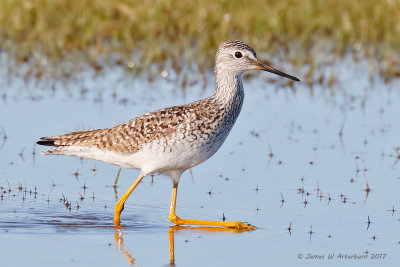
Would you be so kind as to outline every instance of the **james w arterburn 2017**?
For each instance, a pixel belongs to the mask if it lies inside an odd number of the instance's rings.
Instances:
[[[341,253],[337,254],[333,253],[325,255],[326,254],[314,254],[308,253],[304,258],[304,259],[308,259],[312,260],[315,259],[320,260],[325,259],[352,260],[352,259],[356,260],[367,259],[369,258],[367,253],[363,254],[355,254],[357,253],[351,254],[343,254]],[[387,254],[383,253],[381,254],[370,254],[370,258],[373,259],[384,259],[386,255]],[[303,258],[302,254],[299,254],[297,258],[302,259]]]

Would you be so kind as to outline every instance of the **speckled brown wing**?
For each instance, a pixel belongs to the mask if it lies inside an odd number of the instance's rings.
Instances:
[[[155,140],[169,135],[176,131],[178,125],[184,122],[193,111],[198,102],[195,102],[190,104],[182,106],[175,106],[148,113],[110,128],[85,131],[73,132],[58,136],[42,137],[38,144],[58,147],[65,146],[91,146],[112,151],[128,153],[134,152],[140,150],[142,146]]]

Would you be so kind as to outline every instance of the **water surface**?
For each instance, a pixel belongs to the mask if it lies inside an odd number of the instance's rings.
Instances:
[[[182,78],[171,73],[167,79],[156,77],[150,82],[144,77],[133,78],[118,69],[109,68],[96,75],[89,71],[82,73],[75,81],[61,82],[26,80],[1,73],[0,88],[2,97],[0,107],[0,184],[1,188],[0,213],[0,255],[3,266],[124,266],[132,264],[139,266],[164,266],[170,264],[172,254],[177,266],[202,266],[331,265],[371,266],[380,263],[391,265],[399,261],[400,198],[398,192],[400,181],[399,162],[400,158],[399,81],[387,85],[376,76],[372,83],[368,75],[368,66],[343,59],[334,67],[339,82],[332,88],[315,83],[312,90],[303,82],[293,88],[269,81],[272,75],[264,73],[244,82],[246,98],[241,115],[224,145],[210,160],[184,173],[179,185],[177,213],[181,218],[242,220],[259,227],[253,232],[215,231],[201,228],[193,229],[173,227],[168,218],[172,182],[163,176],[146,177],[127,201],[122,216],[123,230],[113,229],[114,205],[138,175],[139,171],[122,169],[116,191],[113,186],[119,167],[95,161],[69,157],[40,155],[41,147],[34,146],[39,137],[77,130],[107,127],[158,108],[190,102],[214,93],[213,76],[210,72],[204,90],[201,75],[190,75],[187,88],[182,90]]]

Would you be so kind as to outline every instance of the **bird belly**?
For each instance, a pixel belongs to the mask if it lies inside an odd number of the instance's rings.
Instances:
[[[149,145],[144,147],[139,151],[132,155],[132,161],[136,164],[140,162],[141,168],[146,173],[168,173],[172,170],[182,172],[203,162],[210,158],[218,149],[223,143],[218,144],[214,143],[211,147],[207,144],[201,145],[196,145],[192,142],[177,142],[172,145],[161,146],[153,145]]]

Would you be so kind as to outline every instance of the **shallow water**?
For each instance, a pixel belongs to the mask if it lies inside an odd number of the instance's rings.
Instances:
[[[377,76],[371,84],[368,75],[368,67],[344,59],[335,66],[338,81],[333,90],[316,84],[311,92],[306,83],[300,83],[293,89],[268,82],[271,74],[264,73],[244,82],[246,97],[242,112],[230,136],[214,157],[184,174],[179,185],[177,214],[184,218],[242,220],[259,227],[253,232],[221,231],[204,228],[193,229],[173,227],[168,218],[172,182],[163,176],[146,177],[127,201],[122,216],[123,230],[113,228],[114,205],[138,175],[138,171],[123,169],[116,190],[113,186],[119,167],[94,161],[68,157],[40,155],[35,143],[41,136],[61,134],[68,131],[107,127],[155,109],[189,102],[212,94],[214,86],[211,73],[204,91],[200,82],[181,90],[181,82],[158,78],[151,82],[144,78],[131,78],[118,69],[109,69],[96,75],[88,71],[81,74],[77,80],[69,83],[27,81],[1,73],[0,136],[0,184],[1,188],[0,213],[0,257],[3,266],[122,266],[133,264],[140,266],[164,266],[170,264],[172,256],[177,266],[197,266],[336,265],[366,266],[381,263],[392,266],[399,261],[400,235],[399,193],[400,179],[399,163],[400,101],[399,81],[385,85]],[[360,259],[345,259],[343,255],[358,255]],[[191,80],[201,80],[201,76],[192,75]]]

